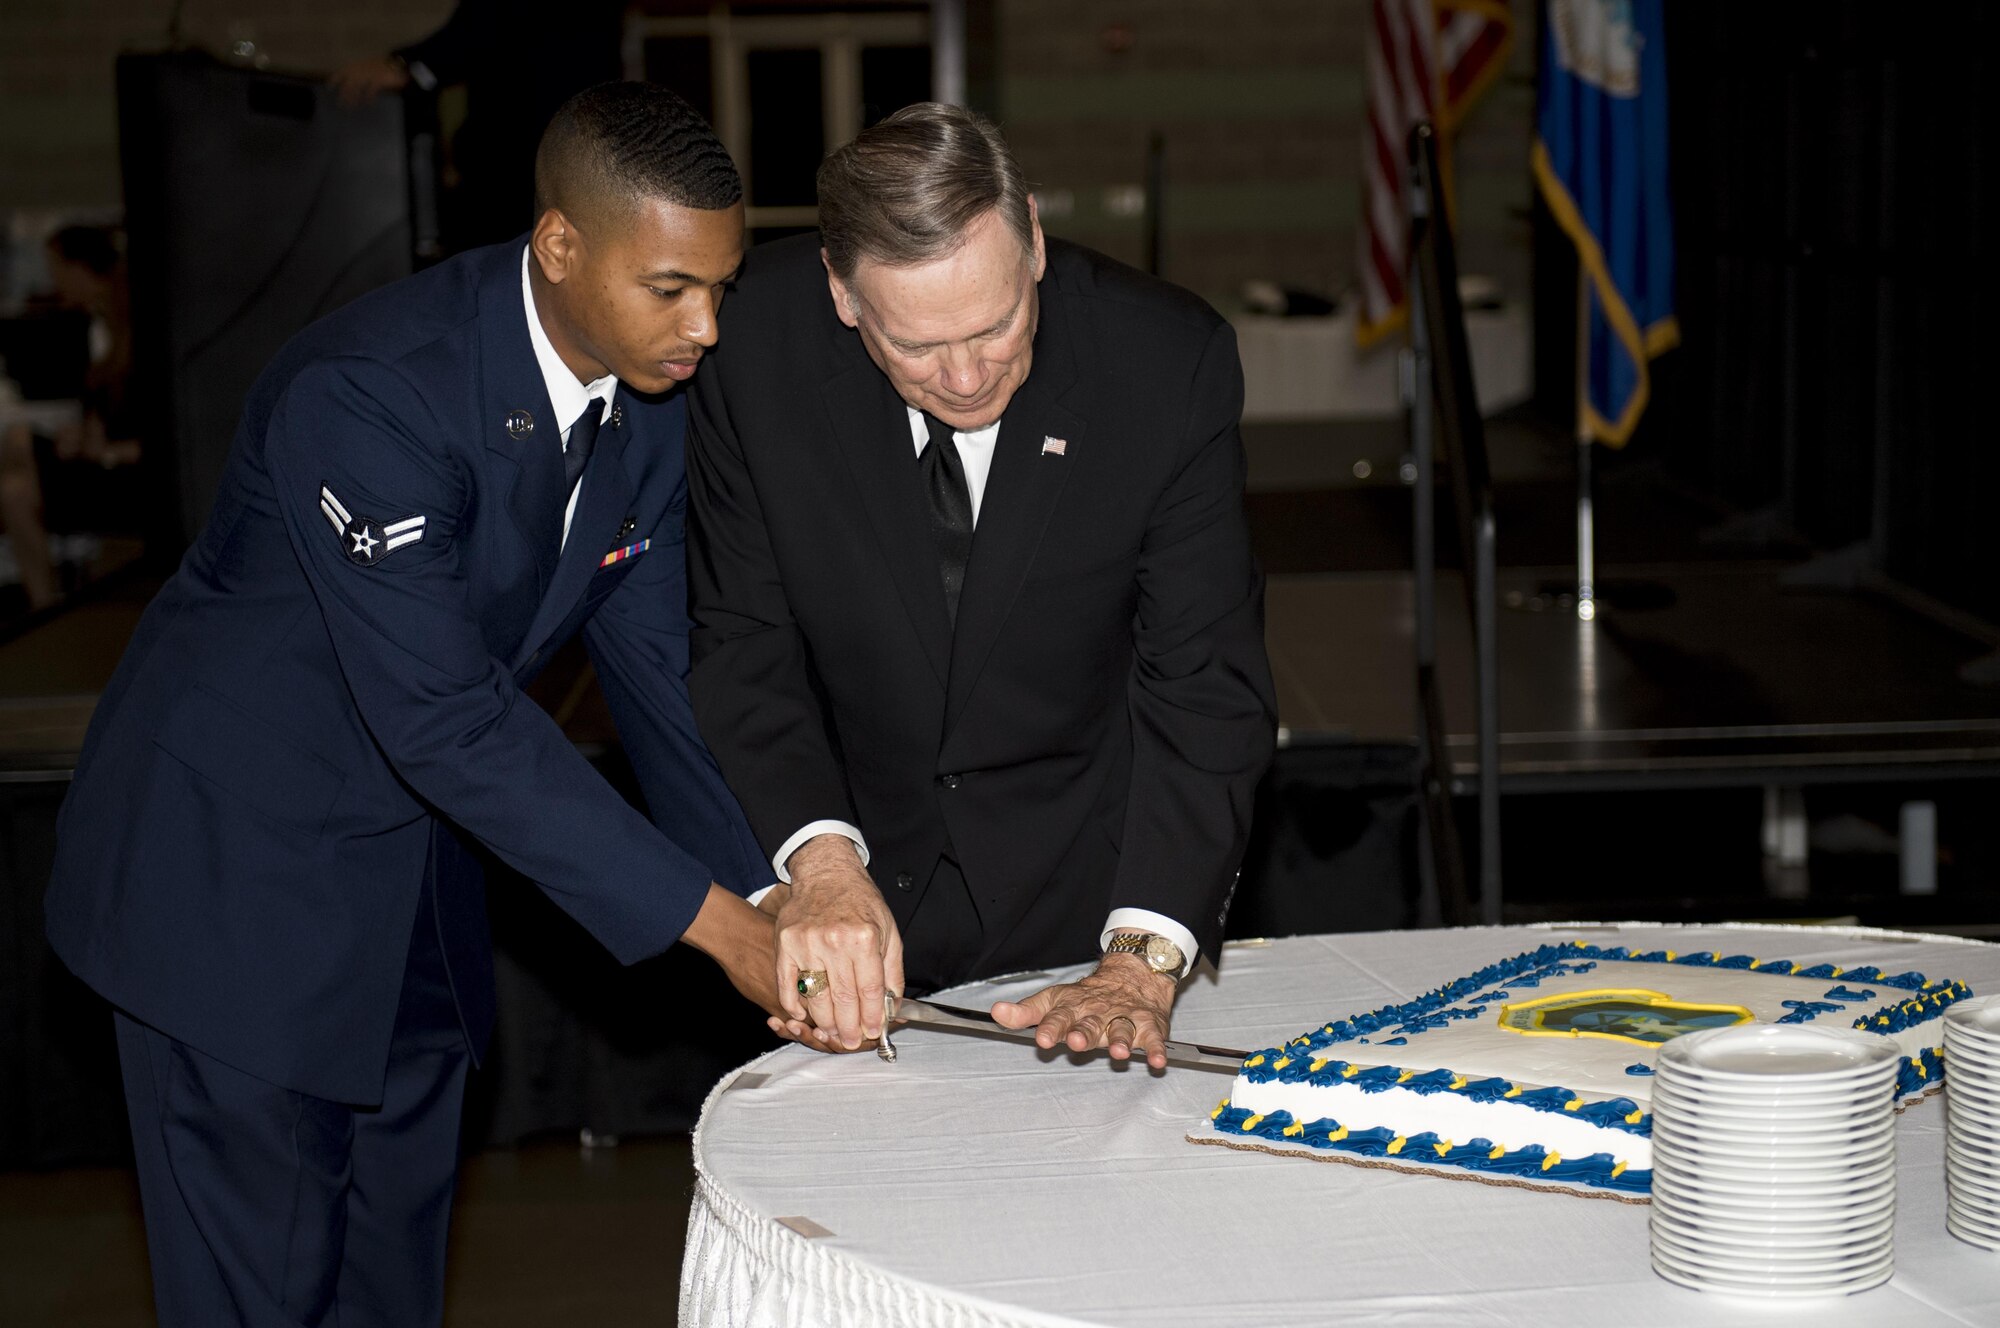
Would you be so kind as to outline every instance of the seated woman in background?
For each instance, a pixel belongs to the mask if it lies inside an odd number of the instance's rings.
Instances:
[[[127,394],[131,377],[131,324],[125,268],[115,232],[106,227],[72,226],[56,231],[46,243],[55,305],[90,315],[90,359],[77,420],[45,437],[23,423],[11,424],[0,438],[0,518],[8,532],[30,610],[47,607],[58,599],[60,591],[49,532],[120,527],[132,503],[132,470],[110,481],[106,473],[131,467],[140,457],[138,432]]]

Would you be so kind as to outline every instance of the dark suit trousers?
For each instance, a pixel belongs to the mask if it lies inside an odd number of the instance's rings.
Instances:
[[[418,911],[380,1107],[359,1108],[293,1092],[229,1067],[121,1012],[115,1015],[160,1328],[227,1325],[268,1328],[337,1323],[342,1328],[438,1324],[442,1316],[444,1260],[468,1054],[437,940],[428,884]]]

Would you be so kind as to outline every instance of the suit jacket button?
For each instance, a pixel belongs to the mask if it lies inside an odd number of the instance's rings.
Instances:
[[[912,876],[908,873],[898,873],[895,879],[895,884],[898,889],[906,892],[912,890],[913,886]]]
[[[962,780],[958,774],[947,774],[940,777],[938,781],[941,786],[946,789],[956,789]]]

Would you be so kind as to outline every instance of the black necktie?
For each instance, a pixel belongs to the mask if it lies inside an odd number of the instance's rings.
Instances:
[[[968,485],[951,427],[926,413],[924,417],[930,440],[918,458],[930,506],[932,531],[938,547],[941,575],[949,618],[955,624],[956,610],[973,541],[974,521]]]
[[[562,501],[566,504],[589,460],[598,436],[604,403],[598,398],[592,396],[586,409],[572,426],[563,455],[565,481]]]

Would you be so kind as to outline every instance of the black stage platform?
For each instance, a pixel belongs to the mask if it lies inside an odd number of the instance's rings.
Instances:
[[[1784,588],[1786,563],[1620,568],[1607,607],[1595,622],[1581,622],[1546,590],[1561,570],[1509,569],[1500,575],[1501,777],[1504,794],[1934,780],[2000,776],[2000,694],[1959,681],[1958,671],[1990,647],[1883,595],[1804,593]],[[1268,587],[1268,636],[1286,742],[1405,741],[1416,731],[1416,699],[1410,671],[1384,666],[1409,657],[1413,591],[1406,575],[1335,574],[1274,576]],[[1455,774],[1470,774],[1471,678],[1469,631],[1449,617],[1440,630],[1441,667]],[[1619,582],[1643,584],[1647,608],[1617,608]],[[1457,604],[1455,587],[1446,587],[1442,601]]]

